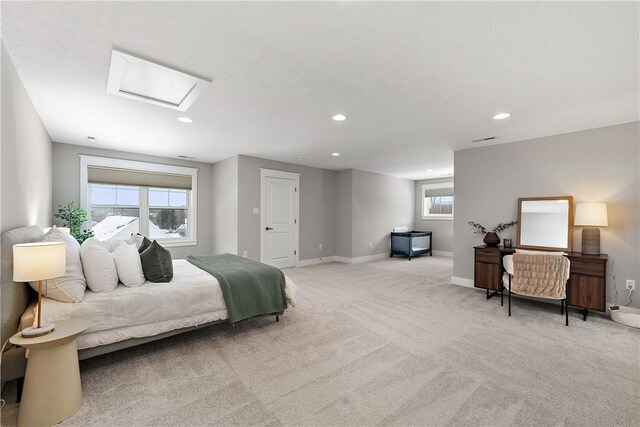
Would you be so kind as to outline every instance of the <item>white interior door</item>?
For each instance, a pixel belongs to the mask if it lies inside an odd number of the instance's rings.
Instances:
[[[261,262],[280,268],[292,267],[296,265],[296,261],[298,257],[298,200],[299,174],[268,170],[262,169],[261,220]]]

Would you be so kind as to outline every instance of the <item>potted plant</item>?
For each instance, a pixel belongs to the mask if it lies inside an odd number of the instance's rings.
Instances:
[[[65,206],[61,205],[58,206],[58,212],[53,216],[56,218],[62,220],[62,225],[70,229],[70,234],[75,237],[80,244],[89,238],[93,237],[94,234],[92,230],[82,230],[82,225],[86,222],[88,215],[85,210],[75,206],[74,201]]]
[[[485,227],[478,223],[473,221],[469,221],[468,224],[475,228],[474,234],[485,235],[483,242],[489,246],[497,246],[500,242],[500,238],[498,234],[511,227],[517,224],[517,221],[513,221],[505,223],[500,223],[494,227],[490,232]]]

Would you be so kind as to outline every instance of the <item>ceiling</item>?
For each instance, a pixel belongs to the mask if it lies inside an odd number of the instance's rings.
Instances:
[[[211,163],[239,154],[243,154],[332,169],[355,168],[415,179],[453,173],[453,151],[492,143],[502,143],[635,121],[639,119],[639,6],[637,2],[411,3],[319,2],[310,3],[198,2],[2,2],[2,39],[53,141],[174,157],[181,155]],[[184,113],[105,93],[113,47],[214,81],[211,87]],[[493,115],[506,110],[514,115],[503,121],[492,120]],[[471,139],[498,136],[490,143],[471,143]],[[332,121],[332,116],[341,112],[349,117],[343,122]],[[190,125],[175,120],[183,114],[195,120]],[[96,142],[86,142],[86,136],[95,136]]]

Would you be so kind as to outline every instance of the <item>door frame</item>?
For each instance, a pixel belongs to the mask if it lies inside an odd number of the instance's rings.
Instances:
[[[299,214],[300,184],[300,173],[281,171],[264,168],[261,168],[260,207],[260,261],[265,263],[265,256],[266,252],[265,248],[266,240],[264,236],[266,224],[265,212],[266,200],[266,178],[278,178],[291,180],[295,181],[295,187],[293,203],[293,213],[295,221],[293,229],[294,235],[294,267],[298,266],[299,262],[299,225],[300,221]]]

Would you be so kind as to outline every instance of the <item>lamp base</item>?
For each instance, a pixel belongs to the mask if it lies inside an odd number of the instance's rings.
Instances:
[[[43,336],[48,334],[54,331],[54,324],[45,324],[37,328],[33,327],[29,327],[25,328],[22,332],[22,337],[27,338],[31,338]]]
[[[590,255],[600,255],[600,232],[599,228],[595,227],[584,227],[582,231],[582,253]]]

